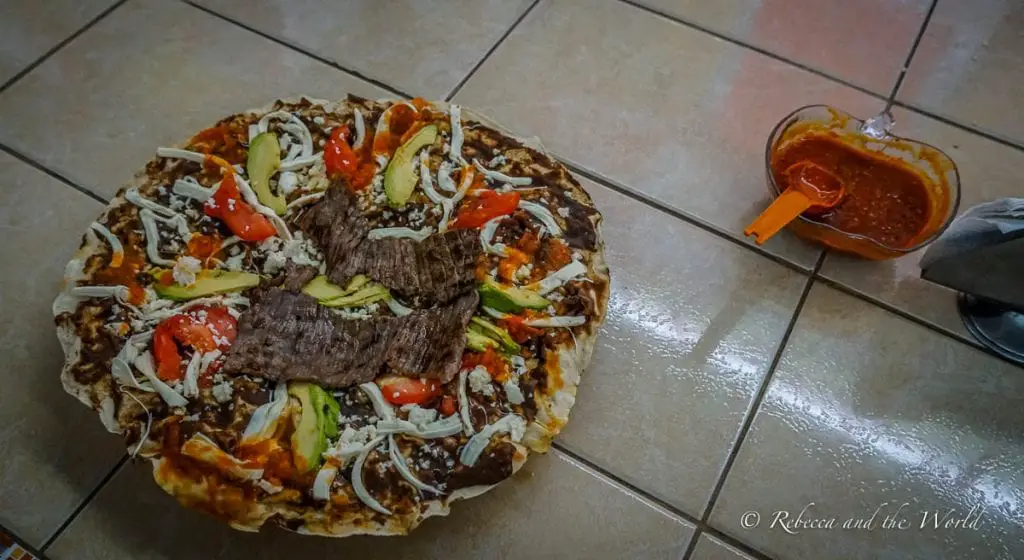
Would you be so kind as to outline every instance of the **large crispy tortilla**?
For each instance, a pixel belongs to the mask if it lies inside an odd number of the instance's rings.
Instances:
[[[86,346],[96,343],[94,334],[103,328],[102,321],[81,313],[83,299],[70,295],[71,288],[92,275],[91,258],[107,250],[103,240],[91,230],[84,235],[82,245],[66,267],[62,289],[52,305],[58,333],[67,360],[60,376],[66,391],[97,411],[104,426],[111,432],[123,434],[135,455],[151,462],[156,482],[184,505],[217,514],[239,530],[255,531],[268,522],[304,534],[337,537],[360,534],[397,535],[406,534],[428,517],[448,515],[451,503],[483,494],[494,485],[464,487],[440,498],[421,496],[419,508],[402,515],[385,516],[364,508],[352,511],[308,506],[269,499],[245,499],[228,513],[218,506],[226,497],[238,493],[227,480],[193,476],[161,456],[157,443],[142,439],[146,416],[140,401],[124,398],[106,363],[97,363]],[[591,219],[597,235],[596,249],[588,254],[588,279],[596,314],[585,326],[575,330],[572,338],[556,350],[546,352],[542,366],[548,375],[546,389],[535,392],[536,413],[521,442],[507,442],[515,447],[511,469],[514,474],[526,461],[530,452],[545,453],[568,419],[583,372],[591,358],[599,328],[607,311],[610,280],[604,257],[604,245],[600,230],[601,215],[595,211]],[[586,207],[594,208],[589,196],[561,164],[548,154],[538,140],[519,138],[500,125],[466,109],[462,112],[465,127],[478,127],[490,134],[500,134],[524,147],[509,156],[549,181],[555,180],[565,194]],[[104,212],[105,218],[129,203],[123,198],[127,189],[151,187],[153,181],[144,169],[119,190]],[[296,104],[304,100],[320,105],[329,113],[350,112],[357,102],[350,100],[332,102],[305,97],[282,99],[277,103]],[[275,103],[245,113],[258,117],[274,110]],[[448,104],[434,103],[435,107],[447,111]],[[374,104],[366,101],[361,108]]]

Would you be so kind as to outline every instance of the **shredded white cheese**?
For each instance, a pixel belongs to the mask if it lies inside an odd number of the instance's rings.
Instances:
[[[562,232],[560,227],[548,209],[541,205],[536,203],[524,200],[520,200],[519,207],[533,216],[541,222],[550,235],[555,236],[560,236]]]
[[[485,168],[478,160],[474,159],[472,164],[489,180],[499,183],[506,183],[515,186],[525,186],[532,185],[533,181],[531,177],[512,177],[502,173]]]
[[[356,135],[353,144],[353,150],[358,151],[362,146],[366,136],[364,119],[361,112],[358,108],[355,108],[353,115]]]
[[[433,228],[428,226],[419,230],[415,230],[405,227],[400,227],[380,228],[368,231],[367,239],[404,238],[409,238],[418,241],[422,241],[428,237],[434,232]]]
[[[115,268],[122,265],[124,257],[124,250],[119,238],[115,235],[106,227],[98,222],[93,222],[90,227],[102,236],[111,247],[111,260],[109,265]]]

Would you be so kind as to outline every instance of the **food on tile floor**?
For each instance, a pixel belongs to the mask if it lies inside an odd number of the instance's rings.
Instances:
[[[178,147],[163,147],[86,232],[52,308],[67,361],[61,376],[66,390],[97,411],[107,429],[124,436],[131,456],[151,461],[157,484],[184,504],[210,513],[243,530],[257,530],[268,522],[302,533],[333,536],[406,533],[428,517],[448,514],[450,503],[480,494],[519,470],[531,452],[546,452],[566,421],[607,307],[609,280],[599,228],[601,217],[590,198],[565,168],[545,153],[452,105],[422,101],[372,101],[351,96],[337,103],[298,97],[228,117]]]

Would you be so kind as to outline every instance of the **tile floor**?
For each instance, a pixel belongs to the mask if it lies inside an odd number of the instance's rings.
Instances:
[[[762,143],[773,123],[798,105],[825,101],[866,117],[882,107],[926,23],[897,96],[897,132],[929,141],[950,153],[961,168],[965,204],[1023,193],[1024,127],[1018,102],[1024,89],[1024,12],[1019,1],[837,0],[448,1],[208,0],[0,1],[0,258],[0,330],[3,389],[0,393],[0,523],[54,559],[147,558],[281,558],[315,552],[403,558],[657,558],[680,559],[1024,558],[1024,371],[977,349],[960,326],[950,292],[919,280],[916,254],[889,263],[867,263],[828,253],[784,233],[760,250],[737,233],[765,204]],[[65,263],[90,219],[160,144],[174,142],[232,111],[295,92],[337,98],[347,91],[369,96],[417,95],[454,100],[488,114],[519,133],[535,135],[579,172],[604,213],[613,290],[607,326],[559,447],[494,492],[455,508],[452,518],[431,520],[409,538],[326,541],[273,532],[244,535],[178,506],[151,483],[145,467],[124,462],[123,446],[59,388],[59,353],[47,311]],[[965,529],[921,527],[922,515],[980,518]],[[837,519],[833,528],[774,524],[803,510],[805,520]],[[843,529],[843,522],[877,512],[869,528]]]

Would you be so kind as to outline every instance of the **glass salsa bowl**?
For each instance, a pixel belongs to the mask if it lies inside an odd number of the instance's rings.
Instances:
[[[802,214],[786,227],[797,235],[836,250],[875,260],[893,259],[920,249],[933,241],[947,229],[958,212],[960,201],[960,182],[957,167],[950,157],[934,146],[915,140],[898,137],[888,133],[892,125],[891,117],[886,113],[866,122],[838,109],[825,105],[811,105],[800,108],[783,118],[773,129],[768,139],[765,151],[765,160],[768,188],[774,200],[783,192],[773,172],[773,157],[780,146],[809,132],[826,131],[861,149],[900,159],[924,175],[930,212],[927,222],[906,247],[892,247],[864,235],[846,232]]]

